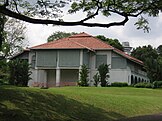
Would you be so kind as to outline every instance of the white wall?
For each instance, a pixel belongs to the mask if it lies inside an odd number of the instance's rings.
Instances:
[[[42,70],[34,69],[36,70],[32,69],[32,71],[31,69],[32,73],[30,77],[33,78],[29,81],[28,85],[31,86],[45,87],[47,86],[47,74],[46,70]]]
[[[47,83],[48,87],[56,86],[56,70],[47,70],[47,81],[48,85]]]
[[[93,80],[93,76],[98,72],[96,66],[96,55],[107,55],[107,63],[108,65],[111,64],[111,52],[110,50],[100,50],[96,51],[96,53],[92,53],[91,51],[90,56],[90,66],[89,73],[90,71],[89,76],[90,74],[89,78],[90,82],[90,86],[94,86],[93,83],[94,83]],[[111,65],[109,66],[111,69]]]
[[[131,82],[131,74],[130,70],[124,69],[111,69],[110,71],[110,75],[109,82],[110,84],[114,82],[127,82],[129,85]]]
[[[37,71],[33,69],[30,69],[30,70],[32,73],[30,76],[31,79],[29,80],[28,85],[30,87],[32,87],[34,82],[38,81],[37,80]]]

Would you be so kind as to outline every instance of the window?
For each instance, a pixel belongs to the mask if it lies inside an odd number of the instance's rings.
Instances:
[[[112,57],[112,61],[111,66],[112,69],[125,69],[126,67],[126,59],[122,57]]]
[[[89,62],[90,56],[89,52],[85,51],[83,51],[83,64],[85,64],[89,69]]]
[[[36,59],[36,55],[33,55],[32,58],[31,63],[31,67],[34,68],[35,68]]]
[[[78,50],[60,50],[59,53],[59,66],[62,67],[79,67],[80,65],[80,51]]]
[[[96,68],[97,68],[102,64],[107,64],[107,55],[96,55]]]
[[[37,52],[37,63],[36,63],[38,67],[56,67],[56,64],[57,54],[55,50],[40,50],[38,51]]]

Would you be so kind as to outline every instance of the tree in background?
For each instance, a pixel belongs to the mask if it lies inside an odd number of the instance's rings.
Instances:
[[[158,81],[162,80],[162,57],[160,53],[161,51],[160,52],[161,45],[156,49],[157,48],[153,48],[151,45],[147,45],[149,46],[138,47],[133,50],[131,54],[134,57],[138,59],[143,61],[144,63],[144,68],[146,69],[147,73],[147,74],[149,78],[152,82],[154,81]]]
[[[162,80],[162,63],[161,65],[157,59],[149,58],[147,58],[144,63],[145,64],[145,68],[147,72],[147,75],[151,81],[151,82],[158,81]]]
[[[78,33],[72,32],[70,33],[58,31],[56,32],[55,32],[47,38],[48,43],[49,42],[52,41],[63,38],[69,37],[69,36],[77,34]]]
[[[158,54],[162,57],[162,45],[158,46],[157,50]]]
[[[109,65],[105,64],[101,64],[98,68],[100,79],[101,85],[102,87],[106,87],[108,85],[108,81],[109,75],[108,76],[109,70]]]
[[[131,56],[132,56],[144,62],[145,62],[146,59],[149,58],[157,59],[158,55],[158,54],[155,48],[154,49],[151,45],[147,45],[149,46],[138,47],[132,50],[134,51],[131,52]]]
[[[11,68],[8,68],[8,64],[7,60],[12,56],[17,53],[21,51],[23,46],[28,45],[24,41],[24,32],[26,27],[25,27],[23,23],[15,19],[13,19],[3,16],[5,15],[0,14],[0,23],[1,21],[0,30],[0,35],[1,39],[3,39],[1,48],[0,53],[0,80],[4,83],[5,81],[5,84],[7,79],[8,81],[9,76],[9,72]],[[24,71],[24,69],[19,71]],[[18,71],[17,73],[19,73]]]
[[[95,37],[105,42],[118,49],[122,51],[123,51],[123,48],[122,43],[121,45],[118,39],[116,39],[106,38],[106,37],[102,35],[99,35]],[[77,34],[78,33],[72,32],[70,33],[58,31],[56,32],[55,32],[47,38],[47,40],[48,42],[59,39],[64,38]]]
[[[95,37],[103,41],[108,43],[110,45],[122,51],[124,50],[122,44],[118,41],[120,40],[116,39],[106,38],[106,37],[102,35],[99,35]]]
[[[25,25],[21,22],[15,19],[7,18],[7,20],[5,24],[4,23],[4,28],[5,36],[4,41],[2,43],[2,49],[1,53],[4,58],[8,58],[21,51],[22,51],[23,47],[27,46],[27,41],[24,41],[25,37],[25,29],[26,29]]]

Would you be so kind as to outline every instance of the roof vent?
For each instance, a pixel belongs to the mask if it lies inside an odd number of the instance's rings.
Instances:
[[[122,42],[122,43],[124,50],[125,53],[130,55],[131,54],[132,46],[131,48],[129,42]]]

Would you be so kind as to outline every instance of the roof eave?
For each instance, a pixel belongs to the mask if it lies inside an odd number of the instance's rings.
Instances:
[[[85,49],[89,50],[93,52],[95,52],[95,50],[87,48],[31,48],[31,50],[74,50],[81,49],[79,50],[84,49]]]
[[[113,48],[96,48],[98,49],[93,49],[96,50],[113,50]]]
[[[116,53],[117,53],[122,56],[126,58],[131,61],[143,66],[144,66],[144,63],[139,62],[129,58],[122,54],[114,50],[112,51]]]

